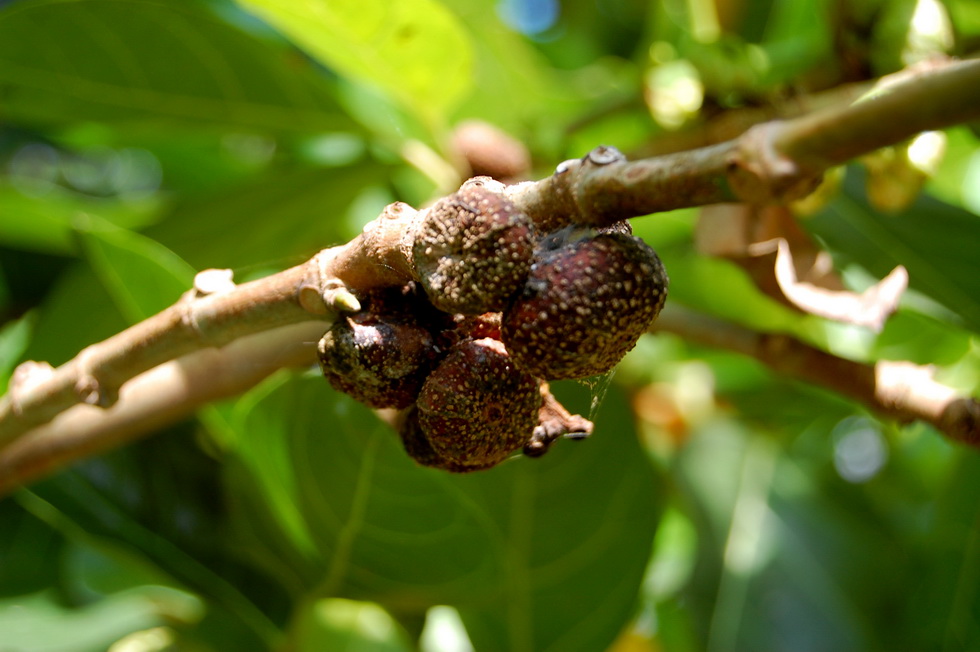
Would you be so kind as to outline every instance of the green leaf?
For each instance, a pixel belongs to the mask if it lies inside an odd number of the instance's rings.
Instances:
[[[240,0],[240,4],[258,14],[313,57],[343,75],[375,85],[410,109],[428,125],[438,124],[470,88],[473,57],[471,46],[465,31],[457,19],[435,0],[252,0]]]
[[[9,321],[0,325],[0,391],[7,389],[10,377],[28,346],[37,317],[36,313],[31,312],[20,318]]]
[[[897,265],[904,265],[908,271],[910,287],[932,298],[959,315],[967,327],[980,332],[980,276],[977,272],[977,256],[975,235],[980,227],[980,217],[923,195],[907,211],[892,215],[884,215],[871,209],[865,200],[859,186],[861,175],[850,175],[845,187],[847,191],[818,215],[805,222],[805,226],[825,241],[839,260],[856,263],[880,279]]]
[[[332,392],[319,377],[289,379],[254,403],[239,425],[238,454],[259,474],[267,503],[285,509],[282,530],[301,528],[310,537],[320,557],[321,571],[315,582],[317,594],[377,601],[401,611],[417,612],[441,603],[458,607],[478,650],[604,650],[630,616],[661,510],[655,474],[639,448],[622,397],[614,391],[605,398],[594,438],[584,444],[561,443],[543,459],[515,459],[486,472],[458,476],[416,466],[405,454],[395,434],[355,401]],[[264,461],[276,470],[273,476],[261,467]],[[307,547],[301,537],[295,545]]]
[[[661,257],[670,277],[669,300],[721,317],[763,332],[785,332],[804,336],[807,323],[805,317],[778,303],[761,292],[745,271],[729,261],[670,250],[661,251]]]
[[[340,128],[351,123],[336,110],[327,86],[312,67],[227,24],[192,4],[155,2],[151,0],[82,0],[75,2],[46,0],[11,4],[0,12],[0,89],[6,122],[33,125],[45,125],[88,120],[109,122],[150,120],[280,130],[315,130]]]
[[[114,595],[80,609],[68,609],[61,605],[56,594],[47,592],[0,601],[0,629],[3,633],[5,649],[38,652],[59,652],[65,650],[76,652],[102,652],[128,634],[153,627],[168,624],[167,601],[171,599],[172,590],[160,587],[146,587],[150,590],[136,590]]]
[[[69,540],[86,544],[130,565],[135,563],[170,580],[166,583],[195,593],[208,604],[201,627],[207,630],[219,629],[231,649],[253,650],[268,649],[281,632],[261,603],[262,599],[280,602],[284,598],[277,586],[235,564],[230,554],[236,542],[224,540],[223,519],[213,503],[217,495],[210,483],[215,477],[214,462],[203,457],[186,439],[171,430],[166,437],[145,441],[76,466],[17,494],[18,501],[29,511],[57,529]],[[109,585],[86,571],[74,577],[83,581],[75,590],[97,591]],[[197,616],[186,594],[175,605],[192,620]]]
[[[151,200],[129,201],[119,201],[93,198],[53,188],[41,195],[28,195],[7,184],[0,182],[0,239],[0,245],[50,253],[67,253],[72,251],[74,243],[72,237],[74,219],[80,213],[96,213],[108,221],[123,227],[132,228],[142,226],[151,220],[157,211],[157,203]]]
[[[921,364],[951,365],[961,359],[970,350],[971,336],[969,332],[954,328],[941,322],[907,310],[900,310],[887,321],[883,330],[876,339],[871,354],[876,359],[904,360]]]
[[[292,634],[297,652],[321,652],[329,650],[355,650],[359,652],[409,652],[413,649],[399,625],[377,604],[339,599],[323,599],[313,603],[299,613]]]
[[[170,215],[160,223],[146,230],[146,234],[172,250],[197,268],[254,268],[258,265],[284,267],[300,262],[322,248],[333,245],[350,236],[350,229],[344,220],[351,202],[384,171],[374,162],[364,162],[342,168],[294,168],[272,171],[248,183],[202,197],[190,198],[176,205]]]
[[[144,236],[112,226],[90,215],[78,220],[79,236],[85,255],[124,316],[132,323],[145,319],[172,304],[182,293],[190,288],[193,282],[194,270],[177,256],[160,244]]]

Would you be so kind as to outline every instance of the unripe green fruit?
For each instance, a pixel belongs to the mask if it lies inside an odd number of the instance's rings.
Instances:
[[[524,283],[530,267],[536,239],[533,223],[513,203],[492,187],[502,185],[485,178],[478,178],[469,181],[456,193],[440,200],[429,209],[421,220],[413,247],[413,261],[422,285],[434,306],[448,313],[477,314],[502,310]]]
[[[662,308],[667,294],[668,279],[658,255],[639,238],[619,232],[606,232],[539,252],[523,291],[503,315],[502,338],[511,356],[523,368],[537,377],[550,380],[586,377],[606,373],[612,369],[649,328]]]

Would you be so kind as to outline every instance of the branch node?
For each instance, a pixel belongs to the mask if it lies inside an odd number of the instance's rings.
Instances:
[[[329,310],[328,304],[324,293],[322,294],[316,286],[307,284],[302,286],[299,290],[298,295],[298,300],[301,307],[309,313],[317,315],[324,315],[328,314]]]
[[[110,407],[118,401],[118,392],[103,386],[96,377],[90,374],[83,374],[75,384],[73,389],[78,398],[80,403],[105,408]]]
[[[55,368],[47,362],[26,361],[16,366],[10,379],[8,392],[13,412],[20,417],[23,413],[24,400],[30,397],[36,387],[47,381],[55,375]]]
[[[338,279],[328,283],[323,295],[323,300],[329,308],[337,312],[348,313],[354,313],[361,310],[361,304],[355,295]]]
[[[233,280],[233,271],[230,269],[207,269],[196,274],[194,279],[193,288],[196,297],[205,296],[229,291],[234,289],[236,286]]]
[[[781,122],[776,121],[754,125],[738,139],[738,146],[733,150],[728,167],[728,181],[732,190],[741,201],[754,204],[782,203],[803,198],[816,189],[822,178],[822,166],[813,171],[805,169],[800,163],[782,153],[777,145],[778,132],[783,126]]]
[[[564,161],[563,161],[556,166],[554,175],[563,175],[574,170],[576,168],[581,165],[582,159],[569,159]]]
[[[616,148],[612,146],[600,145],[589,152],[582,160],[584,164],[592,164],[598,166],[608,165],[613,163],[626,161],[626,156]]]

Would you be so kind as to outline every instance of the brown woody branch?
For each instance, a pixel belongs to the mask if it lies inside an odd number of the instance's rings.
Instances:
[[[83,405],[73,407],[0,452],[0,496],[71,463],[133,441],[186,416],[207,403],[242,393],[282,367],[304,367],[315,363],[315,343],[325,326],[321,321],[278,329],[241,339],[223,348],[198,351],[139,375],[123,388],[120,403],[109,410]],[[786,335],[760,333],[721,319],[669,305],[657,320],[653,332],[670,332],[698,344],[743,354],[758,360],[780,375],[828,389],[862,403],[879,416],[904,422],[923,420],[952,439],[980,448],[980,403],[932,379],[930,368],[885,361],[872,365],[839,358]],[[591,423],[569,414],[553,399],[544,406],[555,415],[542,423],[561,423],[564,432],[589,431]],[[557,436],[542,432],[543,448]]]
[[[545,231],[570,223],[601,224],[671,209],[732,201],[756,203],[783,201],[805,195],[815,186],[824,170],[860,154],[901,141],[923,130],[937,129],[980,117],[980,61],[961,61],[904,73],[895,81],[886,80],[877,96],[857,103],[834,106],[801,117],[759,124],[734,140],[687,152],[629,162],[612,148],[598,148],[582,159],[565,162],[551,177],[508,187],[504,192]],[[128,382],[165,363],[209,349],[225,347],[240,338],[298,322],[331,320],[340,312],[358,309],[353,292],[383,285],[400,284],[415,277],[410,255],[416,211],[403,204],[392,204],[351,243],[322,251],[305,264],[251,283],[212,289],[203,286],[163,312],[79,353],[75,358],[55,370],[44,363],[24,363],[15,375],[7,394],[0,399],[0,448],[8,445],[77,404],[112,408]],[[9,471],[0,465],[0,484]]]
[[[880,416],[904,423],[920,420],[928,423],[951,439],[980,448],[980,400],[961,396],[956,390],[936,381],[931,369],[906,362],[879,361],[875,364],[867,364],[837,357],[784,334],[760,333],[727,321],[672,306],[661,314],[654,327],[654,332],[672,332],[689,341],[712,347],[740,353],[758,360],[779,374],[831,390],[861,403]]]

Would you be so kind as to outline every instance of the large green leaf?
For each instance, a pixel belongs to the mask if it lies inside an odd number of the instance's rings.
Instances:
[[[471,86],[472,50],[465,31],[457,19],[435,0],[251,0],[240,0],[240,4],[260,15],[312,56],[342,75],[372,83],[413,111],[428,124],[435,124],[458,102]]]
[[[275,130],[331,130],[350,122],[336,110],[327,87],[312,67],[231,26],[193,4],[144,0],[82,0],[75,2],[44,0],[14,3],[0,12],[0,100],[5,121],[33,125],[59,124],[83,120],[106,121],[160,120]]]
[[[407,457],[393,433],[356,402],[333,392],[320,378],[292,378],[264,393],[242,416],[234,449],[262,486],[267,516],[277,533],[294,532],[297,548],[309,550],[310,541],[320,561],[320,576],[308,578],[318,594],[379,601],[403,613],[418,613],[434,604],[451,604],[459,609],[478,650],[597,650],[607,646],[630,616],[661,510],[653,470],[638,447],[622,396],[611,391],[602,407],[595,437],[585,444],[561,443],[542,460],[516,459],[489,471],[459,476],[417,466]]]
[[[342,168],[296,168],[272,170],[251,182],[205,196],[192,197],[178,203],[167,218],[145,231],[148,235],[174,251],[196,268],[228,267],[232,268],[283,267],[298,263],[322,248],[337,244],[351,235],[344,218],[352,201],[380,176],[383,169],[375,163],[364,162]]]
[[[123,314],[133,323],[147,318],[173,303],[182,293],[190,288],[193,280],[194,270],[171,251],[158,243],[142,235],[116,227],[87,215],[84,220],[77,221],[82,248],[91,265]]]
[[[188,435],[172,428],[164,437],[150,439],[88,461],[45,480],[17,496],[23,506],[63,534],[74,545],[81,543],[115,559],[124,558],[151,574],[166,578],[165,585],[193,592],[208,603],[203,620],[196,625],[199,636],[208,637],[217,634],[224,643],[215,649],[268,650],[280,634],[276,620],[289,605],[279,585],[237,563],[231,554],[238,542],[226,533],[218,492],[214,461],[198,451]],[[109,577],[100,577],[84,558],[73,558],[72,576],[61,580],[76,592],[101,594],[114,588]]]

